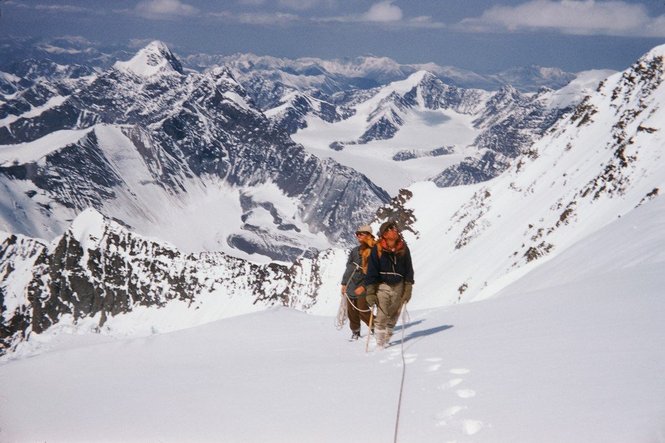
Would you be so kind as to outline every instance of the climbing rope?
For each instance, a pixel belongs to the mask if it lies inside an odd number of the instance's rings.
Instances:
[[[401,346],[402,371],[401,378],[399,394],[396,416],[393,442],[396,443],[398,434],[399,425],[399,421],[401,413],[401,407],[403,392],[405,377],[406,367],[406,363],[404,353],[404,339],[406,320],[408,316],[408,313],[406,308],[406,304],[404,304],[402,314]]]
[[[356,311],[361,312],[371,312],[371,308],[366,310],[361,310],[353,303],[351,299],[345,291],[344,293],[344,297],[340,299],[340,304],[337,315],[335,321],[335,326],[337,330],[341,330],[346,322],[348,318],[348,307],[349,303]],[[353,263],[356,267],[344,286],[347,287],[354,275],[360,267],[360,266],[355,263]],[[345,302],[345,298],[348,300],[348,304]]]
[[[348,319],[347,304],[344,298],[340,298],[340,305],[338,309],[337,315],[335,319],[335,326],[337,330],[341,330]]]
[[[335,326],[337,330],[341,330],[345,323],[348,318],[348,305],[350,304],[356,311],[361,312],[372,312],[371,309],[364,310],[357,307],[352,301],[348,294],[344,293],[344,297],[340,298],[340,304],[337,315],[335,321]],[[348,304],[345,302],[348,300]]]

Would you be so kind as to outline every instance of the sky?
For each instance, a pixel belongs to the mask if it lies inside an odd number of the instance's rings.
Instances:
[[[130,44],[138,47],[153,39],[165,41],[177,55],[201,52],[220,54],[249,53],[291,58],[305,57],[336,58],[366,55],[387,56],[401,63],[434,63],[488,73],[519,66],[536,65],[561,68],[573,72],[589,69],[608,69],[623,70],[649,49],[665,42],[665,0],[659,0],[445,0],[233,0],[219,1],[197,0],[70,0],[62,1],[29,0],[1,0],[0,36],[46,37],[79,36],[101,43]]]

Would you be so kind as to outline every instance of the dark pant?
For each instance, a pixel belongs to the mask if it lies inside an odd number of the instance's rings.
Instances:
[[[359,332],[361,327],[360,321],[362,321],[369,326],[370,313],[368,303],[367,305],[366,297],[359,297],[355,299],[351,299],[347,298],[347,310],[350,327],[353,332]]]

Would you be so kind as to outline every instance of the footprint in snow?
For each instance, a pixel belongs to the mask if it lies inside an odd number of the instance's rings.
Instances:
[[[441,390],[446,390],[456,386],[463,382],[463,379],[459,378],[455,378],[448,381],[440,385],[439,385],[438,389]]]
[[[440,413],[436,414],[436,418],[438,421],[435,426],[446,426],[450,424],[451,420],[456,414],[465,409],[468,408],[464,406],[453,406]]]
[[[474,435],[486,426],[482,421],[473,419],[462,419],[456,418],[457,414],[468,409],[468,407],[459,405],[455,405],[435,415],[437,427],[451,427],[460,431],[464,434],[468,436]]]
[[[405,360],[406,364],[409,364],[415,362],[417,359],[417,355],[413,354],[405,354]]]
[[[462,422],[462,426],[463,432],[467,435],[473,435],[480,431],[484,426],[484,422],[477,420],[465,420]]]
[[[389,351],[389,355],[385,358],[381,360],[380,359],[380,363],[386,363],[394,360],[398,360],[395,363],[396,366],[400,366],[402,363],[401,358],[402,354],[401,351]],[[418,356],[417,354],[412,354],[404,353],[404,360],[407,365],[416,361]]]
[[[456,391],[456,394],[461,398],[470,398],[475,397],[476,393],[474,390],[470,389],[461,389]]]
[[[442,365],[442,363],[443,359],[438,357],[433,357],[431,358],[426,358],[425,361],[432,364],[426,367],[425,371],[428,372],[435,372],[439,370]]]
[[[474,419],[465,418],[457,416],[460,412],[470,409],[466,405],[456,405],[448,408],[442,412],[436,414],[436,427],[449,426],[460,431],[467,436],[473,436],[486,426],[482,421]],[[438,390],[448,390],[454,388],[464,382],[463,377],[453,377],[446,382],[438,386]],[[461,399],[469,399],[476,396],[476,391],[472,389],[456,389],[455,394]],[[471,373],[470,369],[462,368],[453,368],[448,371],[449,374],[460,376]]]

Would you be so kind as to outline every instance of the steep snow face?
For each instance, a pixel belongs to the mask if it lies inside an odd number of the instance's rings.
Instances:
[[[617,218],[625,215],[646,201],[659,196],[665,184],[663,122],[665,118],[665,90],[661,47],[646,55],[628,70],[611,76],[570,115],[559,122],[510,167],[503,175],[485,184],[461,189],[437,190],[425,183],[412,186],[414,196],[410,204],[418,221],[415,225],[421,236],[414,241],[415,257],[419,298],[415,303],[421,307],[486,298]]]

